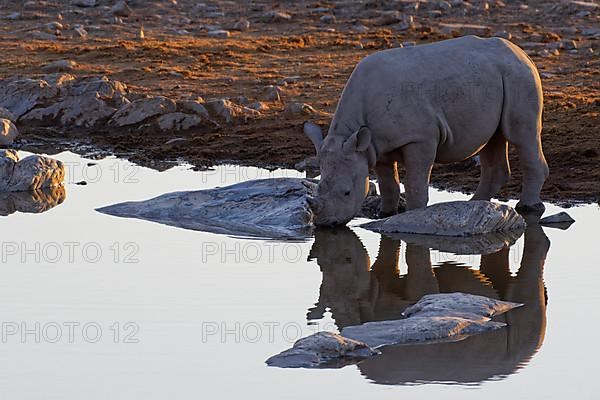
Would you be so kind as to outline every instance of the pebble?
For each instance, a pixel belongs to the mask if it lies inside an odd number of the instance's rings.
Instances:
[[[58,60],[45,65],[41,69],[45,72],[65,72],[72,71],[78,66],[75,62],[71,60]]]
[[[123,17],[129,17],[133,12],[133,11],[125,1],[121,0],[119,0],[111,9],[111,13],[116,16]]]
[[[213,31],[208,31],[208,36],[212,38],[227,38],[231,35],[229,31],[223,30],[211,30]]]
[[[11,145],[17,137],[19,133],[16,127],[12,121],[4,118],[0,118],[0,145],[3,146]]]
[[[246,31],[250,29],[250,22],[247,20],[242,20],[240,21],[239,21],[234,24],[232,29],[238,31]]]
[[[319,19],[321,23],[325,23],[327,24],[336,22],[336,19],[334,15],[328,14],[330,15],[324,15]]]

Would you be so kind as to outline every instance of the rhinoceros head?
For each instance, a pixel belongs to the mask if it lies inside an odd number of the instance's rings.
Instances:
[[[323,140],[320,128],[312,123],[306,123],[304,127],[305,134],[312,140],[315,146],[319,160],[321,178],[318,185],[316,197],[307,199],[314,214],[314,224],[319,225],[336,225],[345,224],[353,218],[360,209],[368,190],[369,159],[374,158],[368,153],[372,149],[371,142],[371,131],[363,126],[350,136],[330,134]]]

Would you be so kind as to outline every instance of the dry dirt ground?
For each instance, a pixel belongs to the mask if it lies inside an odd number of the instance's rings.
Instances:
[[[96,129],[38,129],[17,124],[26,143],[43,143],[46,148],[68,149],[74,143],[91,145],[95,149],[123,156],[143,165],[161,168],[183,160],[199,167],[228,162],[250,165],[292,167],[315,151],[302,132],[303,121],[314,120],[326,129],[340,93],[356,62],[377,50],[442,40],[474,31],[483,36],[503,35],[524,48],[536,63],[542,76],[545,95],[543,146],[552,173],[543,190],[543,199],[556,202],[598,201],[600,193],[600,134],[598,115],[600,111],[599,8],[596,3],[547,1],[324,1],[128,1],[132,14],[119,16],[112,10],[115,0],[98,0],[95,7],[74,6],[79,1],[0,1],[0,79],[16,75],[42,76],[41,66],[56,60],[67,59],[77,62],[76,75],[104,75],[127,84],[131,91],[173,97],[229,98],[238,103],[264,102],[260,117],[206,131],[196,129],[174,133],[132,130]],[[474,191],[480,173],[472,161],[434,167],[432,181],[435,186],[453,190]],[[500,197],[517,197],[520,184],[519,164],[511,152],[513,176]],[[294,102],[306,103],[318,112],[284,113],[285,107]],[[280,101],[264,97],[267,85],[279,85]],[[446,23],[477,24],[487,27],[447,29]],[[216,29],[228,30],[231,36],[212,38],[207,33]],[[77,23],[87,31],[87,38],[73,32]],[[249,29],[234,30],[234,24],[242,25],[249,22]],[[176,137],[186,140],[165,143]]]

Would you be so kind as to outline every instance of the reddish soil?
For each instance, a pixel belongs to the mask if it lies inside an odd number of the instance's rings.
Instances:
[[[388,12],[418,2],[364,1],[342,6],[336,1],[308,1],[251,2],[244,6],[231,2],[206,1],[217,14],[191,12],[193,1],[179,0],[174,4],[162,1],[129,2],[134,12],[120,24],[112,24],[103,5],[112,5],[114,1],[99,1],[101,6],[87,9],[68,6],[70,1],[40,1],[32,10],[14,4],[22,2],[4,2],[0,14],[23,13],[19,20],[2,20],[0,27],[0,49],[3,59],[0,69],[0,78],[16,75],[41,76],[41,66],[53,60],[68,59],[78,62],[77,75],[102,74],[126,83],[132,92],[177,97],[193,95],[205,98],[244,97],[251,102],[262,100],[264,87],[287,77],[300,77],[282,87],[282,101],[265,101],[268,110],[259,118],[209,131],[195,130],[173,134],[105,129],[92,131],[78,130],[20,128],[24,138],[68,149],[67,140],[92,144],[97,149],[123,156],[143,165],[164,168],[174,161],[185,161],[200,167],[226,162],[273,167],[291,167],[313,153],[313,147],[303,135],[301,126],[308,118],[326,127],[330,118],[325,114],[289,116],[282,111],[288,102],[304,102],[324,113],[332,113],[343,87],[355,64],[368,54],[408,42],[424,43],[451,38],[439,29],[439,23],[475,23],[489,25],[491,34],[504,30],[512,35],[512,41],[525,47],[531,42],[550,44],[560,39],[576,40],[577,50],[532,56],[542,74],[545,97],[543,144],[551,174],[543,190],[543,199],[556,202],[598,201],[600,194],[600,85],[598,36],[583,33],[599,25],[598,12],[583,16],[580,9],[552,11],[554,1],[489,2],[489,10],[480,1],[471,1],[472,6],[464,16],[460,9],[444,11],[441,18],[434,18],[433,7],[424,2],[418,11],[413,11],[415,26],[404,30],[397,21],[385,19]],[[470,160],[462,163],[435,166],[432,181],[436,187],[471,192],[477,184],[479,172]],[[63,25],[83,24],[90,34],[86,40],[65,37],[61,40],[34,39],[29,33],[33,28],[57,19],[60,12]],[[232,32],[228,39],[207,38],[206,24],[221,25],[225,30],[241,19],[250,20],[250,30]],[[518,196],[520,172],[515,155],[511,153],[513,176],[501,194],[502,198]],[[291,21],[264,21],[263,14],[274,9],[291,13]],[[336,15],[336,22],[326,23],[319,20],[323,13]],[[166,145],[167,140],[180,136],[188,140]],[[357,23],[368,27],[368,32],[356,33]],[[135,39],[143,24],[145,40]],[[80,10],[83,14],[65,12],[73,9]],[[315,8],[329,8],[316,13]]]

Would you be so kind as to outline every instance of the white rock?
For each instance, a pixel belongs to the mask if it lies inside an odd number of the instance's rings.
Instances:
[[[316,183],[304,179],[284,178],[255,180],[220,188],[188,192],[179,192],[167,194],[146,201],[122,203],[102,208],[97,211],[111,215],[148,220],[183,228],[231,235],[270,238],[307,238],[313,230],[312,213],[307,203],[306,196],[314,194]]]
[[[88,32],[82,27],[77,27],[73,29],[73,30],[77,36],[83,39],[86,39],[88,36]]]
[[[4,118],[0,118],[0,145],[4,146],[11,145],[17,137],[19,133],[15,125],[9,120]]]
[[[266,365],[285,368],[309,368],[326,367],[330,362],[336,367],[342,366],[346,363],[355,363],[360,360],[368,358],[380,353],[365,344],[342,336],[331,332],[318,332],[313,335],[300,339],[294,343],[292,348],[270,358],[266,361]]]
[[[496,232],[523,231],[526,225],[524,220],[512,207],[482,200],[475,201],[455,201],[435,204],[427,207],[408,211],[385,219],[375,221],[361,225],[361,227],[383,233],[403,233],[460,237],[489,234]]]
[[[269,11],[265,13],[264,13],[262,17],[262,20],[266,22],[287,22],[291,20],[292,16],[289,14],[284,12],[278,11]]]
[[[0,106],[8,110],[13,113],[15,118],[18,119],[24,114],[46,100],[57,95],[58,91],[55,87],[50,86],[46,81],[39,79],[33,79],[18,77],[12,77],[0,81]]]
[[[264,100],[269,101],[281,101],[281,96],[282,98],[283,91],[279,86],[273,85],[267,85],[263,90],[263,96]]]
[[[540,219],[539,223],[543,225],[562,224],[570,224],[576,221],[567,213],[565,212],[559,212],[559,213],[549,216]]]
[[[247,20],[240,20],[233,25],[232,30],[241,31],[246,31],[250,29],[250,22]]]
[[[182,101],[177,103],[179,108],[185,113],[196,114],[202,117],[207,119],[209,118],[209,114],[205,107],[204,108],[203,102],[196,100],[191,100],[187,101]]]
[[[211,30],[213,31],[208,31],[207,35],[212,38],[226,38],[230,37],[230,32],[225,30]]]
[[[125,105],[118,110],[109,121],[109,124],[116,126],[125,126],[139,123],[151,117],[171,113],[176,111],[176,103],[171,99],[161,96],[146,98],[137,100]]]
[[[64,74],[56,77],[57,81],[57,87],[60,92],[58,99],[47,107],[36,108],[22,116],[22,120],[31,121],[46,121],[54,124],[59,123],[63,125],[83,127],[92,127],[107,120],[121,108],[130,103],[125,96],[127,88],[124,84],[118,81],[112,81],[105,77],[91,77],[76,79],[70,75]]]
[[[255,110],[235,104],[229,100],[222,99],[205,102],[204,106],[212,117],[230,124],[235,118],[242,118],[254,117],[261,116],[259,112]]]
[[[307,115],[317,113],[317,111],[311,106],[305,103],[297,102],[294,102],[286,104],[285,108],[285,112],[289,114],[302,114]]]
[[[124,0],[119,0],[111,9],[111,13],[116,16],[121,17],[127,17],[131,15],[133,11]]]
[[[200,125],[203,123],[203,119],[197,115],[186,114],[179,112],[165,114],[159,117],[157,121],[160,129],[163,131],[180,131],[189,129]]]
[[[63,163],[45,156],[36,155],[32,155],[20,160],[16,152],[8,151],[0,151],[0,192],[9,192],[32,191],[57,186],[63,184],[65,172]]]
[[[76,69],[78,65],[74,61],[70,60],[58,60],[45,65],[41,69],[45,72],[68,72],[72,71]]]

